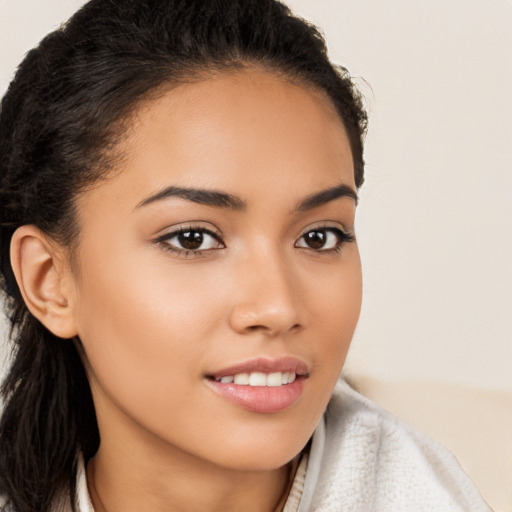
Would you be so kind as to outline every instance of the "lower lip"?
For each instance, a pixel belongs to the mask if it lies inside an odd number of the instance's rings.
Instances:
[[[238,406],[252,412],[267,414],[280,412],[290,407],[296,403],[300,397],[305,383],[306,378],[299,375],[293,383],[280,386],[256,386],[229,384],[222,383],[211,379],[206,380],[208,386],[220,395]]]

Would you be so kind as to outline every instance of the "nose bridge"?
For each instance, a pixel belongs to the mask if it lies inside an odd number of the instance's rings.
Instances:
[[[298,297],[295,292],[296,288],[293,267],[278,248],[267,246],[248,252],[239,263],[237,288],[239,292],[232,311],[231,325],[238,331],[253,331],[259,329],[271,335],[281,334],[299,325]]]

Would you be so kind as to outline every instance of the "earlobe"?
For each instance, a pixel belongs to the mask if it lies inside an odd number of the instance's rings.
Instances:
[[[62,338],[72,338],[77,334],[74,320],[71,281],[71,275],[62,250],[58,250],[57,244],[52,243],[42,231],[33,225],[26,225],[17,229],[12,238],[11,245],[11,263],[17,283],[26,305],[32,314],[55,335]]]

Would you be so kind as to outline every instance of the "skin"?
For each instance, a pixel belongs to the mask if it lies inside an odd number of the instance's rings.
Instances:
[[[82,340],[84,361],[90,379],[101,437],[100,449],[87,468],[89,488],[96,511],[274,511],[290,479],[290,462],[306,444],[322,415],[345,360],[359,314],[361,299],[361,267],[356,241],[342,242],[335,234],[338,229],[353,234],[356,200],[345,195],[299,212],[295,207],[313,194],[342,184],[355,191],[352,155],[344,127],[332,104],[322,93],[304,85],[293,84],[263,70],[248,68],[172,89],[140,107],[121,149],[123,156],[114,176],[83,193],[77,202],[80,231],[77,263],[66,288],[64,304],[69,311],[67,329]],[[263,414],[249,411],[216,394],[208,385],[206,375],[255,357],[275,358],[292,355],[310,368],[301,396],[293,405],[277,413]],[[175,196],[140,204],[169,186],[213,190],[234,195],[246,206],[238,209],[205,205]],[[218,238],[207,238],[202,250],[183,253],[173,232],[182,227],[211,230]],[[337,249],[313,248],[304,243],[304,233],[322,228]]]

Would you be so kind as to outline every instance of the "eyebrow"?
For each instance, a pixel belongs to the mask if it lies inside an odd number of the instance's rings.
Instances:
[[[136,206],[139,208],[161,200],[176,197],[204,205],[235,210],[237,211],[244,210],[247,206],[245,202],[239,198],[231,194],[212,190],[193,188],[170,186],[145,199]]]
[[[145,199],[136,206],[138,208],[163,200],[175,197],[183,199],[208,206],[231,209],[237,211],[241,211],[246,209],[247,203],[238,197],[229,193],[204,189],[183,187],[169,186]],[[341,184],[310,195],[298,203],[294,210],[299,213],[307,211],[323,205],[339,198],[346,197],[353,199],[357,205],[358,199],[357,194],[349,185]]]
[[[357,206],[358,200],[358,196],[355,190],[345,184],[341,184],[336,186],[335,186],[311,195],[307,197],[298,204],[295,209],[296,212],[304,212],[323,205],[339,198],[346,197],[353,199]]]

